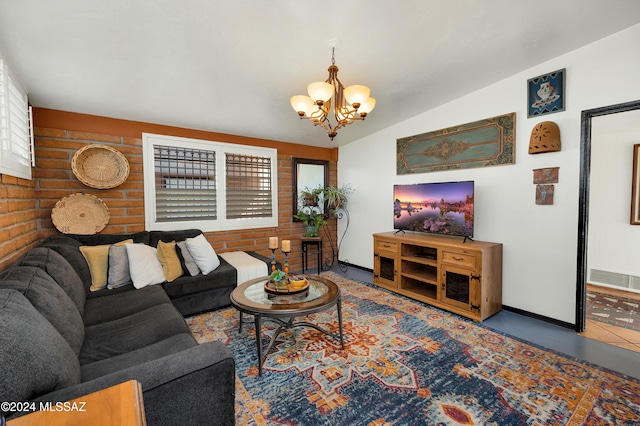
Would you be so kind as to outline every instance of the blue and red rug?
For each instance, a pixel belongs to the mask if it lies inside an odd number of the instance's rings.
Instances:
[[[310,328],[297,328],[272,349],[265,362],[262,376],[258,376],[255,331],[252,324],[244,325],[242,334],[238,332],[239,316],[235,309],[229,308],[188,318],[187,322],[199,341],[220,340],[225,342],[234,353],[237,371],[236,392],[236,424],[248,425],[527,425],[638,424],[640,417],[640,381],[511,338],[459,317],[368,285],[348,280],[332,272],[325,275],[341,287],[345,343],[345,350],[341,349],[339,341]],[[337,332],[338,324],[335,308],[310,316],[309,320],[327,329]],[[266,320],[266,333],[274,330]]]

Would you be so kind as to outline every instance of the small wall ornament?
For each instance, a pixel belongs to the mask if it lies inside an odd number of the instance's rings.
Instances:
[[[533,172],[534,176],[533,181],[534,184],[545,184],[558,183],[559,171],[559,167],[553,167],[549,168],[534,169]]]
[[[560,131],[558,126],[555,122],[547,121],[539,123],[532,129],[529,146],[528,154],[536,154],[550,152],[556,152],[561,150],[561,146]]]
[[[536,205],[553,205],[554,193],[554,189],[555,191],[554,185],[543,185],[536,185]]]
[[[533,183],[536,184],[536,205],[554,205],[554,196],[555,186],[552,184],[558,183],[559,167],[551,167],[549,168],[533,169]]]

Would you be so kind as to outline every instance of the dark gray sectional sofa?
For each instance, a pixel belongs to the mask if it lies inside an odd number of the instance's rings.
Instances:
[[[0,274],[0,401],[62,402],[133,379],[141,382],[147,423],[192,425],[211,424],[234,424],[235,378],[235,362],[229,349],[221,342],[197,343],[182,316],[229,305],[229,293],[236,287],[236,270],[221,259],[221,265],[208,275],[184,276],[172,282],[135,289],[132,285],[111,290],[88,291],[91,281],[89,267],[79,249],[81,245],[110,244],[127,239],[151,245],[161,241],[183,240],[200,234],[199,229],[177,232],[144,232],[133,234],[78,236],[56,235],[45,240],[42,245],[31,250],[14,265]],[[2,412],[8,419],[25,413]],[[269,263],[267,258],[255,255]]]

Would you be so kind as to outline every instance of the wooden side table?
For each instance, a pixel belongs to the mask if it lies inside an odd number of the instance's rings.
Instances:
[[[141,386],[137,381],[131,380],[75,399],[67,402],[55,403],[41,411],[37,411],[8,421],[6,426],[34,426],[38,425],[57,426],[82,426],[86,425],[105,426],[116,426],[123,425],[142,426],[146,425]]]
[[[302,239],[302,273],[304,273],[307,268],[308,254],[308,246],[313,245],[317,246],[317,269],[319,275],[321,271],[322,261],[322,237],[306,237]]]

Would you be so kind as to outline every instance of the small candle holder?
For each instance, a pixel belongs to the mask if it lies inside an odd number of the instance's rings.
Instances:
[[[284,267],[285,276],[288,280],[288,257],[289,253],[291,250],[291,245],[290,240],[283,240],[281,249],[285,256]]]
[[[271,272],[274,272],[276,269],[275,252],[276,249],[275,248],[271,248],[272,253],[271,264]]]
[[[271,272],[273,272],[276,270],[275,253],[275,252],[278,247],[278,237],[269,237],[269,248],[272,252],[271,268]]]
[[[288,272],[289,268],[288,263],[288,256],[289,252],[284,252],[285,255],[284,266],[285,277],[288,279]]]

